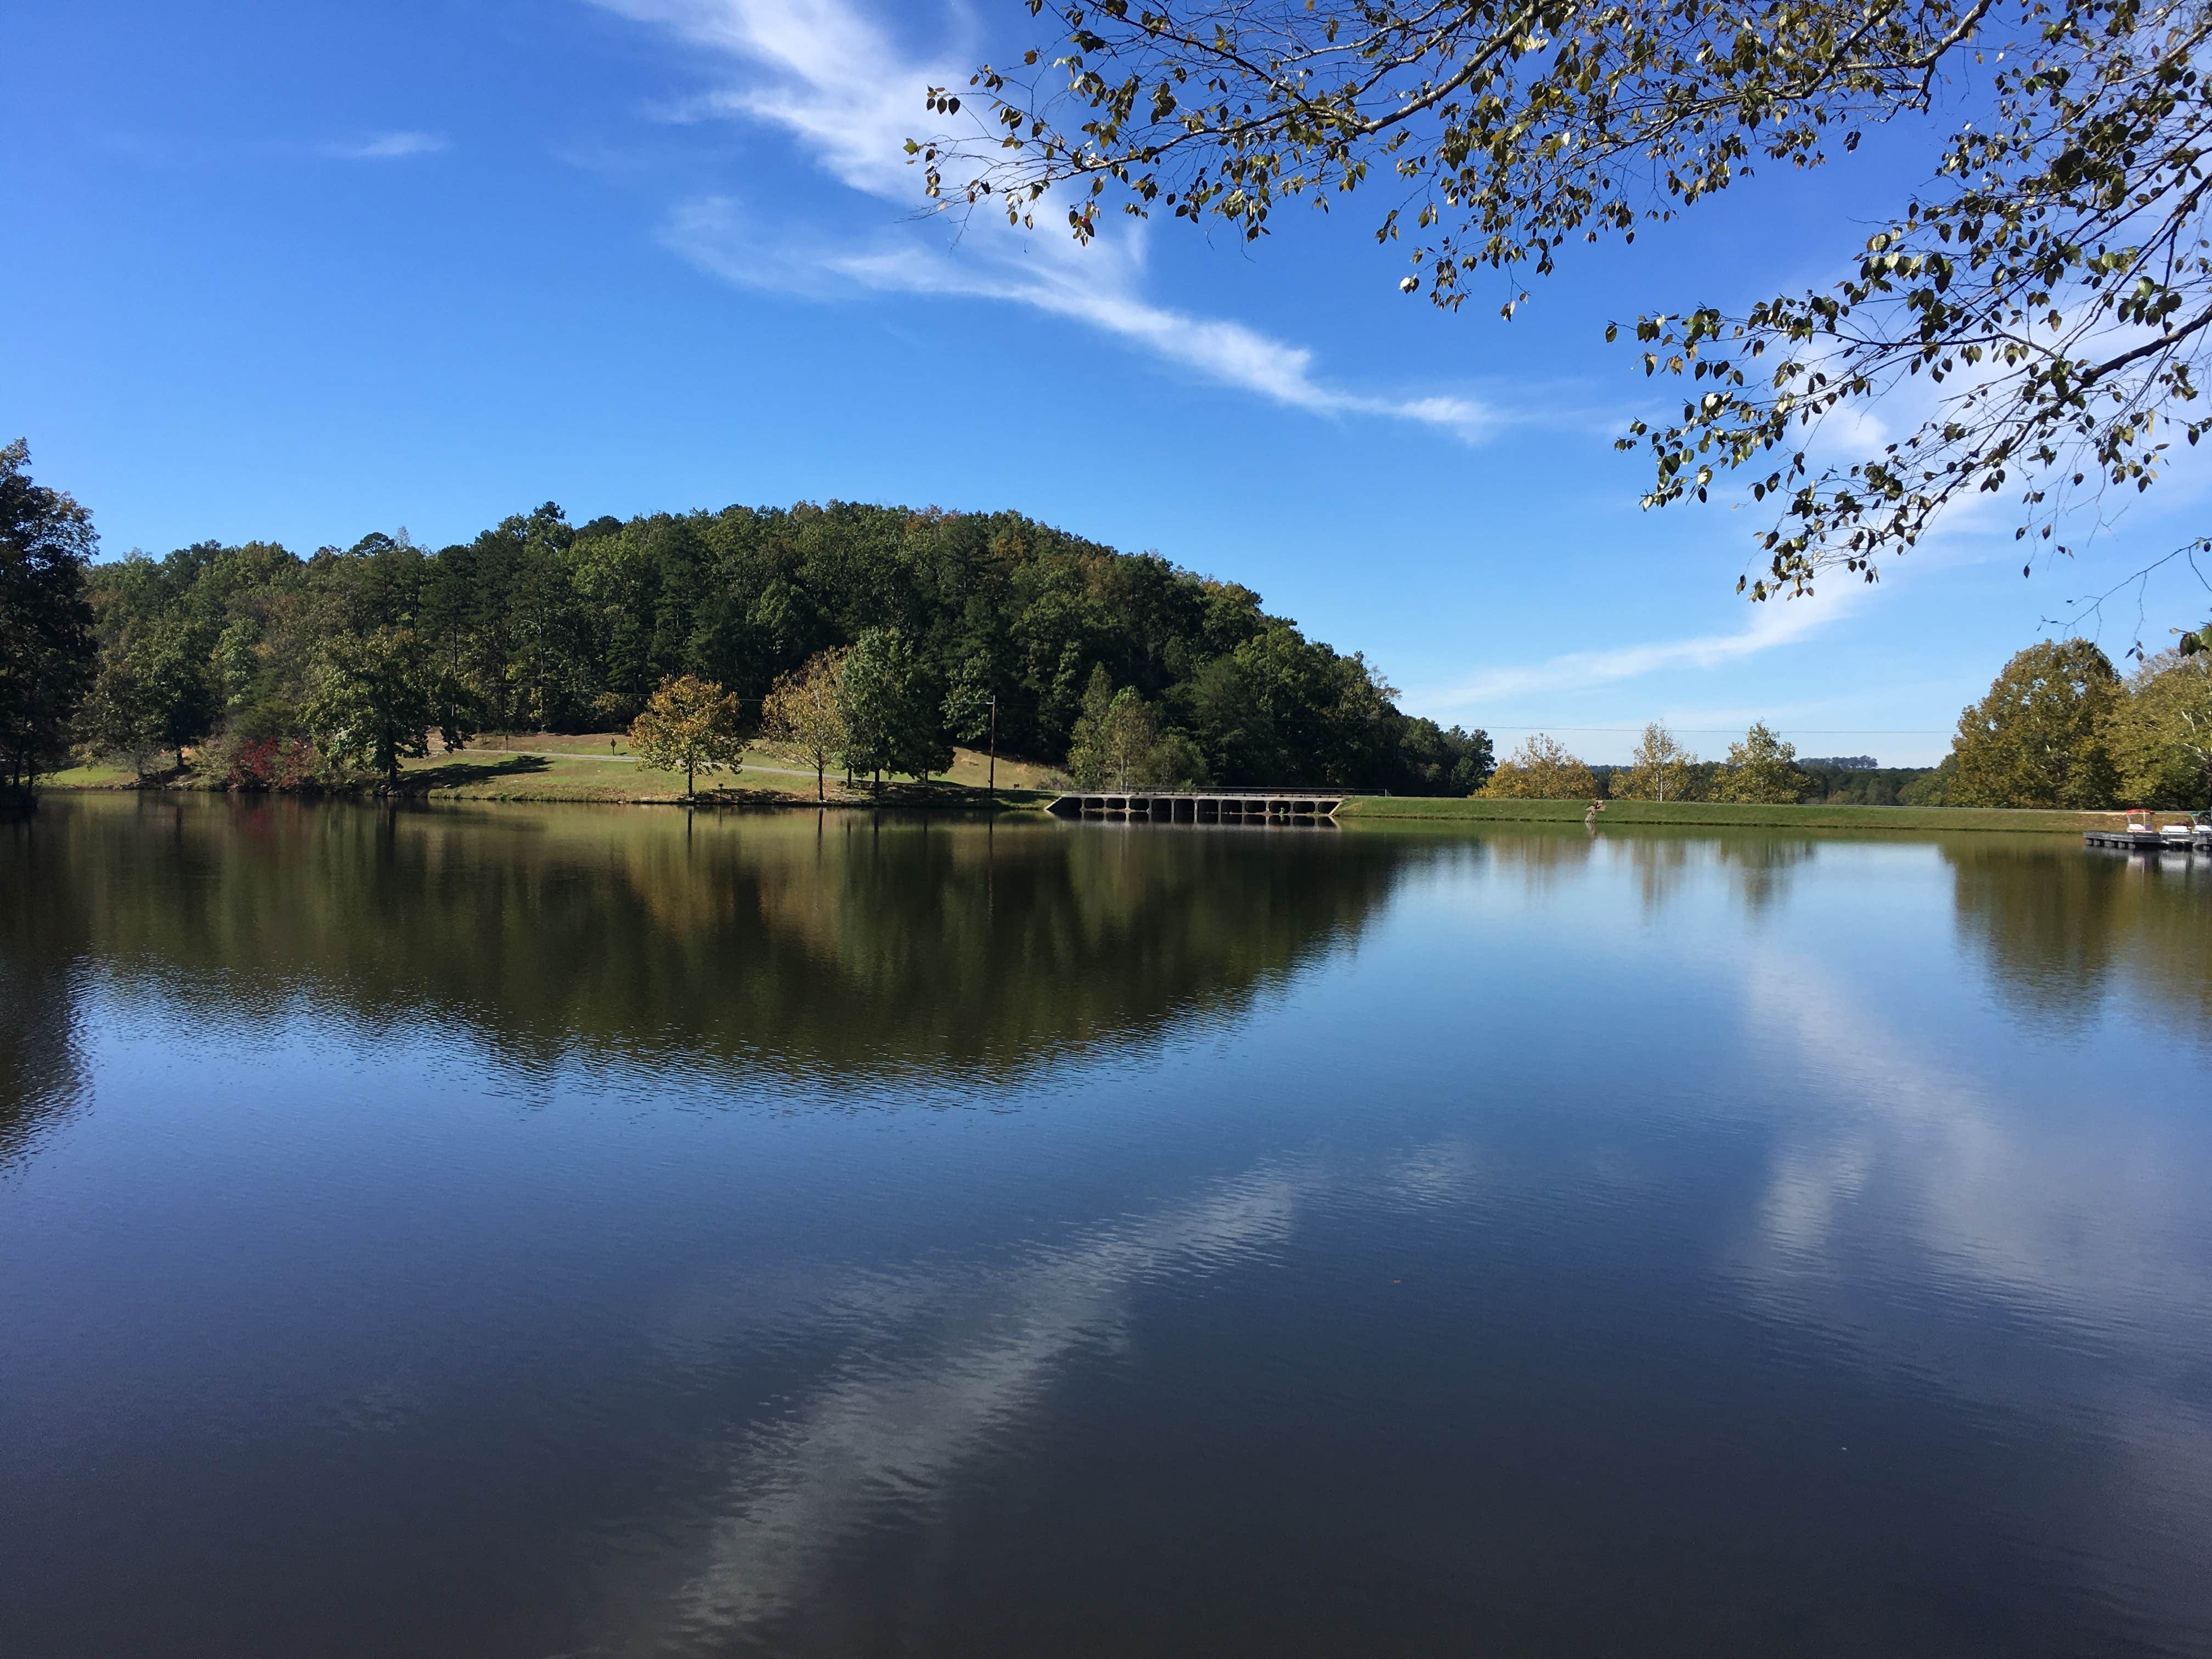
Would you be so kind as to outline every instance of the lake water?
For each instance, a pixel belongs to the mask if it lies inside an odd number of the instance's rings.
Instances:
[[[1778,835],[1149,829],[576,807],[389,811],[159,797],[58,798],[0,841],[0,1654],[46,1656],[1216,1655],[2166,1655],[2212,1653],[2212,866],[2088,854],[2071,837],[1796,839]]]

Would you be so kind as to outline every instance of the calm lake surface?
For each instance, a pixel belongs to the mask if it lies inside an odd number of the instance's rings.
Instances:
[[[576,807],[418,810],[64,796],[0,840],[0,1655],[45,1656],[1213,1655],[2166,1655],[2212,1653],[2212,865],[2089,854],[2069,836],[1799,840],[1784,835],[1136,829]]]

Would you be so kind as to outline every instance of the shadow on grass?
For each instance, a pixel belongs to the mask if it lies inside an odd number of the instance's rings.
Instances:
[[[641,772],[605,781],[620,793],[605,794],[576,793],[574,799],[627,799],[641,804],[684,804],[701,807],[958,808],[981,810],[1036,807],[1051,799],[1054,792],[1000,787],[994,799],[982,787],[937,780],[925,783],[886,781],[878,791],[864,785],[850,789],[832,780],[825,799],[817,803],[813,790],[706,784],[688,799],[682,793],[681,776]],[[434,793],[472,788],[543,776],[553,770],[550,758],[540,755],[507,754],[495,759],[449,760],[412,769],[403,774],[395,796],[418,799]]]
[[[673,798],[678,803],[700,806],[741,806],[812,807],[822,805],[830,807],[849,806],[853,802],[833,793],[824,803],[817,803],[811,792],[803,794],[767,788],[722,787],[700,789],[688,799],[678,792]]]
[[[1052,799],[1052,793],[1000,787],[993,798],[982,787],[937,781],[924,783],[886,781],[878,791],[863,784],[849,788],[835,780],[830,782],[825,798],[818,800],[811,788],[802,792],[739,787],[702,787],[689,800],[694,805],[770,805],[787,807],[864,808],[957,808],[981,811],[1037,805]]]
[[[542,774],[550,770],[550,762],[538,756],[514,755],[495,763],[449,761],[438,765],[417,768],[402,774],[398,792],[401,795],[418,794],[438,789],[462,787]]]

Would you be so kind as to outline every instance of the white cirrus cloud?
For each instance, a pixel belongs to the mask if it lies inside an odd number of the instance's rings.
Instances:
[[[1624,681],[1671,669],[1711,669],[1796,641],[1848,613],[1864,589],[1848,585],[1839,592],[1814,599],[1770,601],[1753,608],[1749,621],[1738,629],[1560,654],[1535,664],[1493,668],[1418,698],[1420,706],[1454,709],[1537,691],[1559,691]]]
[[[1378,395],[1334,386],[1316,375],[1314,352],[1243,323],[1194,315],[1146,297],[1141,227],[1079,248],[1067,236],[1031,235],[979,215],[958,245],[945,249],[914,236],[866,235],[838,246],[809,245],[784,230],[762,234],[748,226],[731,198],[714,195],[678,204],[661,229],[664,243],[703,269],[734,283],[828,295],[842,288],[997,301],[1020,305],[1096,329],[1200,377],[1320,416],[1379,417],[1413,422],[1475,443],[1503,424],[1499,410],[1466,395]],[[846,0],[597,0],[611,11],[664,29],[738,71],[742,79],[681,103],[676,118],[734,118],[784,132],[821,168],[851,190],[908,210],[920,202],[919,175],[906,161],[902,146],[926,121],[921,94],[926,85],[965,82],[964,53],[915,54],[901,49],[875,17]]]
[[[1237,321],[1201,317],[1147,300],[1139,289],[1139,263],[1128,245],[1031,244],[1025,258],[987,254],[952,259],[905,239],[884,239],[872,247],[837,247],[757,231],[732,198],[696,198],[672,209],[660,229],[662,244],[698,266],[732,283],[828,297],[842,288],[1008,301],[1100,329],[1206,379],[1319,415],[1396,417],[1439,428],[1472,443],[1487,438],[1503,422],[1501,412],[1483,401],[1462,396],[1390,397],[1359,393],[1329,386],[1313,374],[1313,353]]]
[[[322,154],[337,159],[361,161],[403,159],[441,153],[449,148],[448,140],[441,135],[414,131],[398,131],[375,134],[361,140],[331,143],[323,147]]]

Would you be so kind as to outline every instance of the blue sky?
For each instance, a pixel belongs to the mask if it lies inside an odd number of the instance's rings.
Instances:
[[[1866,751],[1894,763],[1932,762],[1959,711],[2068,599],[2104,588],[2196,532],[2201,479],[2180,476],[2130,507],[2082,559],[2022,578],[2008,520],[1957,523],[1866,589],[1831,583],[1814,601],[1751,607],[1732,593],[1764,518],[1726,505],[1640,513],[1644,465],[1610,442],[1630,417],[1666,410],[1605,322],[1830,279],[1928,153],[1896,134],[1819,179],[1760,179],[1627,248],[1580,249],[1510,325],[1475,302],[1453,318],[1397,293],[1402,255],[1376,248],[1364,206],[1285,214],[1259,248],[1164,222],[1079,251],[1060,236],[917,222],[919,181],[897,143],[929,129],[921,89],[1035,38],[1020,0],[391,0],[374,7],[34,1],[11,9],[0,103],[11,204],[0,226],[0,427],[31,440],[36,472],[91,507],[108,553],[261,537],[304,550],[399,526],[435,546],[550,498],[572,517],[833,498],[1020,512],[1251,586],[1320,639],[1369,654],[1416,712],[1490,728],[1504,747],[1543,726],[1595,761],[1622,758],[1642,721],[1663,717],[1706,754],[1762,716],[1814,755]],[[2203,592],[2185,576],[2153,588],[2144,639],[2202,620]],[[2101,631],[2115,654],[2138,634],[2132,600]]]

